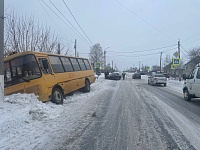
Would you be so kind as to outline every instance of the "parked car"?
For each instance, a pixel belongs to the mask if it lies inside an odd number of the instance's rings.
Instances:
[[[189,75],[190,76],[184,77],[184,80],[187,80],[184,82],[183,91],[184,95],[184,99],[187,101],[190,101],[192,97],[193,98],[200,98],[200,64],[198,64],[192,71]]]
[[[168,73],[163,73],[163,74],[166,78],[170,78],[170,74]]]
[[[139,73],[136,73],[132,74],[132,79],[141,79],[141,75]]]
[[[149,77],[148,78],[148,84],[155,85],[157,85],[160,84],[158,85],[163,84],[165,87],[167,83],[167,78],[162,74],[154,74]]]
[[[140,72],[140,75],[145,75],[145,72]]]
[[[119,72],[112,72],[114,73],[110,73],[107,77],[107,79],[114,80],[120,80],[121,78],[121,76]]]

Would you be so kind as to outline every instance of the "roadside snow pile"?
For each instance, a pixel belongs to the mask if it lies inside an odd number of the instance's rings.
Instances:
[[[176,91],[180,93],[183,93],[182,89],[184,84],[184,80],[180,81],[171,79],[168,79],[167,82],[167,86],[171,88],[169,89]]]
[[[44,103],[40,102],[34,94],[14,94],[10,96],[6,96],[4,100],[0,102],[0,137],[0,149],[23,149],[28,148],[27,149],[31,148],[31,149],[35,146],[31,147],[26,146],[31,144],[30,143],[36,140],[36,137],[40,138],[42,133],[45,137],[42,130],[44,130],[44,122],[51,120],[54,118],[58,118],[63,110],[61,105],[57,105],[50,103]]]
[[[55,112],[55,108],[62,107],[61,105],[56,105],[52,104],[46,105],[47,104],[40,102],[42,101],[38,101],[37,97],[33,94],[14,94],[10,96],[6,96],[4,100],[4,109],[2,109],[10,113],[7,113],[3,112],[4,116],[4,118],[11,120],[14,119],[12,115],[10,119],[9,116],[4,115],[7,114],[15,114],[15,117],[19,118],[24,117],[27,115],[26,117],[30,119],[37,120],[41,120],[47,118],[53,118],[58,117],[60,112],[56,110]],[[20,114],[23,109],[24,112],[22,113],[23,115],[22,117],[21,114],[18,117],[16,113],[18,110]],[[2,114],[0,117],[0,122],[5,119],[3,119],[1,118],[2,116]],[[53,114],[55,115],[52,115]]]
[[[94,84],[91,85],[91,92],[89,93],[75,92],[73,96],[67,96],[63,105],[56,105],[50,102],[43,103],[37,99],[37,97],[33,94],[14,94],[9,96],[5,96],[5,100],[0,100],[0,150],[15,149],[54,149],[59,146],[59,143],[66,142],[65,140],[78,133],[78,131],[87,126],[92,118],[92,113],[94,113],[102,102],[102,96],[100,96],[112,86],[112,82],[104,79],[104,75],[100,75]]]

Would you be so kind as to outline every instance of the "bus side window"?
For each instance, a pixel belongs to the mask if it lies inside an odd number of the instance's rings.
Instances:
[[[72,58],[70,58],[72,65],[75,71],[80,71],[81,69],[77,60],[78,59]]]
[[[85,59],[83,60],[85,64],[87,70],[91,70],[91,67],[88,60]]]
[[[52,72],[47,59],[45,58],[39,58],[40,65],[42,70],[44,74],[51,74]]]
[[[82,59],[77,59],[79,63],[81,70],[86,70],[86,67]]]

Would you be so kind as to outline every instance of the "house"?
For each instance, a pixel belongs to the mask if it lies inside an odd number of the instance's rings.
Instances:
[[[163,68],[165,74],[166,73],[170,75],[170,76],[175,78],[179,78],[183,76],[183,74],[189,75],[190,73],[195,67],[199,62],[200,64],[200,56],[196,56],[196,57],[188,62],[183,66],[179,66],[174,69],[171,69],[171,64],[173,63],[171,63],[167,65]]]
[[[196,56],[195,58],[191,60],[187,63],[185,65],[185,69],[184,74],[189,75],[190,73],[195,67],[199,62],[200,64],[200,56]]]
[[[169,75],[171,77],[177,78],[181,78],[183,76],[184,72],[184,68],[182,66],[178,66],[173,69],[171,69],[171,67],[172,63],[171,63],[167,65],[163,68],[165,74]]]

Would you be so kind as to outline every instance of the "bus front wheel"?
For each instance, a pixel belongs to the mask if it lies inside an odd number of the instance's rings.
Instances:
[[[54,103],[59,104],[63,104],[63,95],[62,91],[58,88],[54,88],[52,92],[52,96],[51,101]]]

